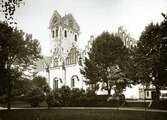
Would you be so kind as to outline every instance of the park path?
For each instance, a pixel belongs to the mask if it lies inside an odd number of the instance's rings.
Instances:
[[[89,109],[87,110],[91,109],[94,110],[92,109],[97,109],[104,110],[102,109],[106,110],[108,109],[109,110],[121,110],[136,111],[141,111],[156,112],[166,112],[167,114],[167,110],[153,109],[138,108],[126,107],[53,107],[49,109],[54,109],[56,109],[54,110],[59,109],[72,109],[76,110],[74,109],[78,110]],[[42,109],[40,110],[44,109],[48,109],[47,107],[35,107],[33,108],[11,108],[11,110],[18,109]],[[7,108],[1,107],[0,106],[0,110],[7,110]]]

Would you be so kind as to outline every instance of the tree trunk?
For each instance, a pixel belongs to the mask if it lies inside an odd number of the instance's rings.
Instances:
[[[108,96],[112,95],[111,94],[111,87],[107,82],[107,86]]]
[[[112,95],[111,94],[111,90],[110,89],[106,90],[108,91],[108,96]]]
[[[8,77],[8,92],[7,105],[8,110],[12,109],[11,108],[11,99],[10,101],[11,95],[11,80],[9,76]]]
[[[109,96],[111,95],[111,91],[110,87],[108,83],[108,81],[106,82],[107,88],[108,89],[106,89],[108,93],[108,97]]]
[[[160,94],[160,90],[159,86],[155,85],[156,91],[156,96],[155,101],[158,102],[159,102]]]
[[[11,83],[11,75],[10,66],[8,64],[7,68],[7,72],[6,76],[8,81],[8,85],[7,98],[7,107],[9,111],[11,108],[11,88],[12,90],[11,86],[12,88]]]

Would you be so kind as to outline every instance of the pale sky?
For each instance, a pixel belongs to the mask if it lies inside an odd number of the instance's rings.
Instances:
[[[123,25],[131,35],[131,36],[137,40],[139,39],[140,33],[145,29],[143,28],[151,22],[158,22],[162,20],[161,12],[167,13],[167,0],[25,0],[25,4],[20,8],[18,8],[15,14],[16,21],[18,22],[18,27],[24,31],[33,34],[33,38],[35,38],[39,40],[42,46],[42,54],[47,55],[49,51],[49,31],[48,27],[49,25],[49,21],[52,15],[54,10],[57,10],[62,17],[66,14],[71,13],[79,24],[81,32],[80,39],[80,47],[83,49],[89,39],[90,35],[96,36],[103,32],[103,31],[116,32],[119,26]],[[1,19],[2,21],[2,12],[0,14]]]

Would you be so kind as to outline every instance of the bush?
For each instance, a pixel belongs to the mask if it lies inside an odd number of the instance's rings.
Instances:
[[[124,94],[113,94],[113,96],[110,96],[107,100],[110,105],[110,106],[114,107],[118,107],[124,105],[125,103],[125,98]]]
[[[61,86],[63,87],[59,89],[58,92],[60,93],[61,101],[62,106],[69,106],[70,102],[70,95],[71,91],[69,87],[67,86]]]
[[[122,105],[125,101],[125,96],[123,94],[117,95],[113,95],[111,100],[107,101],[108,96],[106,95],[102,95],[100,96],[95,94],[95,91],[91,90],[87,90],[85,93],[85,91],[81,89],[75,88],[71,90],[68,86],[63,86],[63,87],[57,90],[54,90],[49,93],[46,98],[46,102],[48,105],[48,107],[66,106],[90,107],[96,107],[94,106],[103,107],[112,106],[114,107]],[[118,101],[117,99],[118,97]]]
[[[62,88],[55,90],[51,91],[48,95],[47,94],[46,101],[48,105],[48,107],[64,106],[70,106],[70,97],[71,91],[69,87],[67,86],[63,86]]]
[[[83,96],[84,98],[85,92],[82,88],[81,90],[77,88],[75,88],[71,90],[70,95],[70,106],[81,106],[82,102],[81,104],[82,101]]]
[[[52,107],[61,106],[62,104],[61,96],[58,90],[55,90],[51,91],[51,92],[47,94],[46,98],[46,102],[48,105],[48,107]]]
[[[37,87],[38,88],[33,88],[33,89],[29,91],[25,97],[25,101],[27,101],[29,103],[31,103],[29,104],[33,107],[38,107],[40,104],[45,98],[44,94],[41,89]]]
[[[55,105],[55,102],[56,100],[54,96],[53,92],[51,92],[47,94],[46,98],[46,102],[49,108],[50,107],[51,107]]]
[[[150,106],[150,108],[155,109],[163,109],[167,110],[167,99],[163,99],[165,100],[155,101],[153,101]]]

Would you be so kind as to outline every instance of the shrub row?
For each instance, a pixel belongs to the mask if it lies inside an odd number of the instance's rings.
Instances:
[[[112,99],[108,100],[109,97],[106,95],[104,96],[103,94],[102,96],[96,95],[94,91],[90,90],[85,91],[81,89],[81,90],[77,88],[71,89],[67,86],[63,86],[62,88],[55,90],[53,90],[45,94],[39,89],[34,89],[27,94],[27,95],[22,97],[21,100],[22,100],[29,103],[32,107],[39,107],[42,102],[46,102],[49,108],[50,107],[92,107],[96,106],[98,107],[115,106],[119,106],[123,104],[124,102],[124,100],[122,100]],[[115,97],[113,96],[113,98],[117,98]]]
[[[101,95],[103,96],[96,95],[94,91],[88,89],[86,93],[84,90],[80,90],[77,88],[70,90],[70,88],[66,86],[64,86],[60,89],[52,91],[47,95],[46,100],[47,103],[49,107],[54,107],[59,106],[64,107],[68,106],[75,107],[75,106],[80,107],[94,107],[94,106],[98,107],[115,106],[119,106],[123,104],[125,100],[125,99],[122,100],[112,99],[108,101],[107,102],[108,96],[106,95]]]

